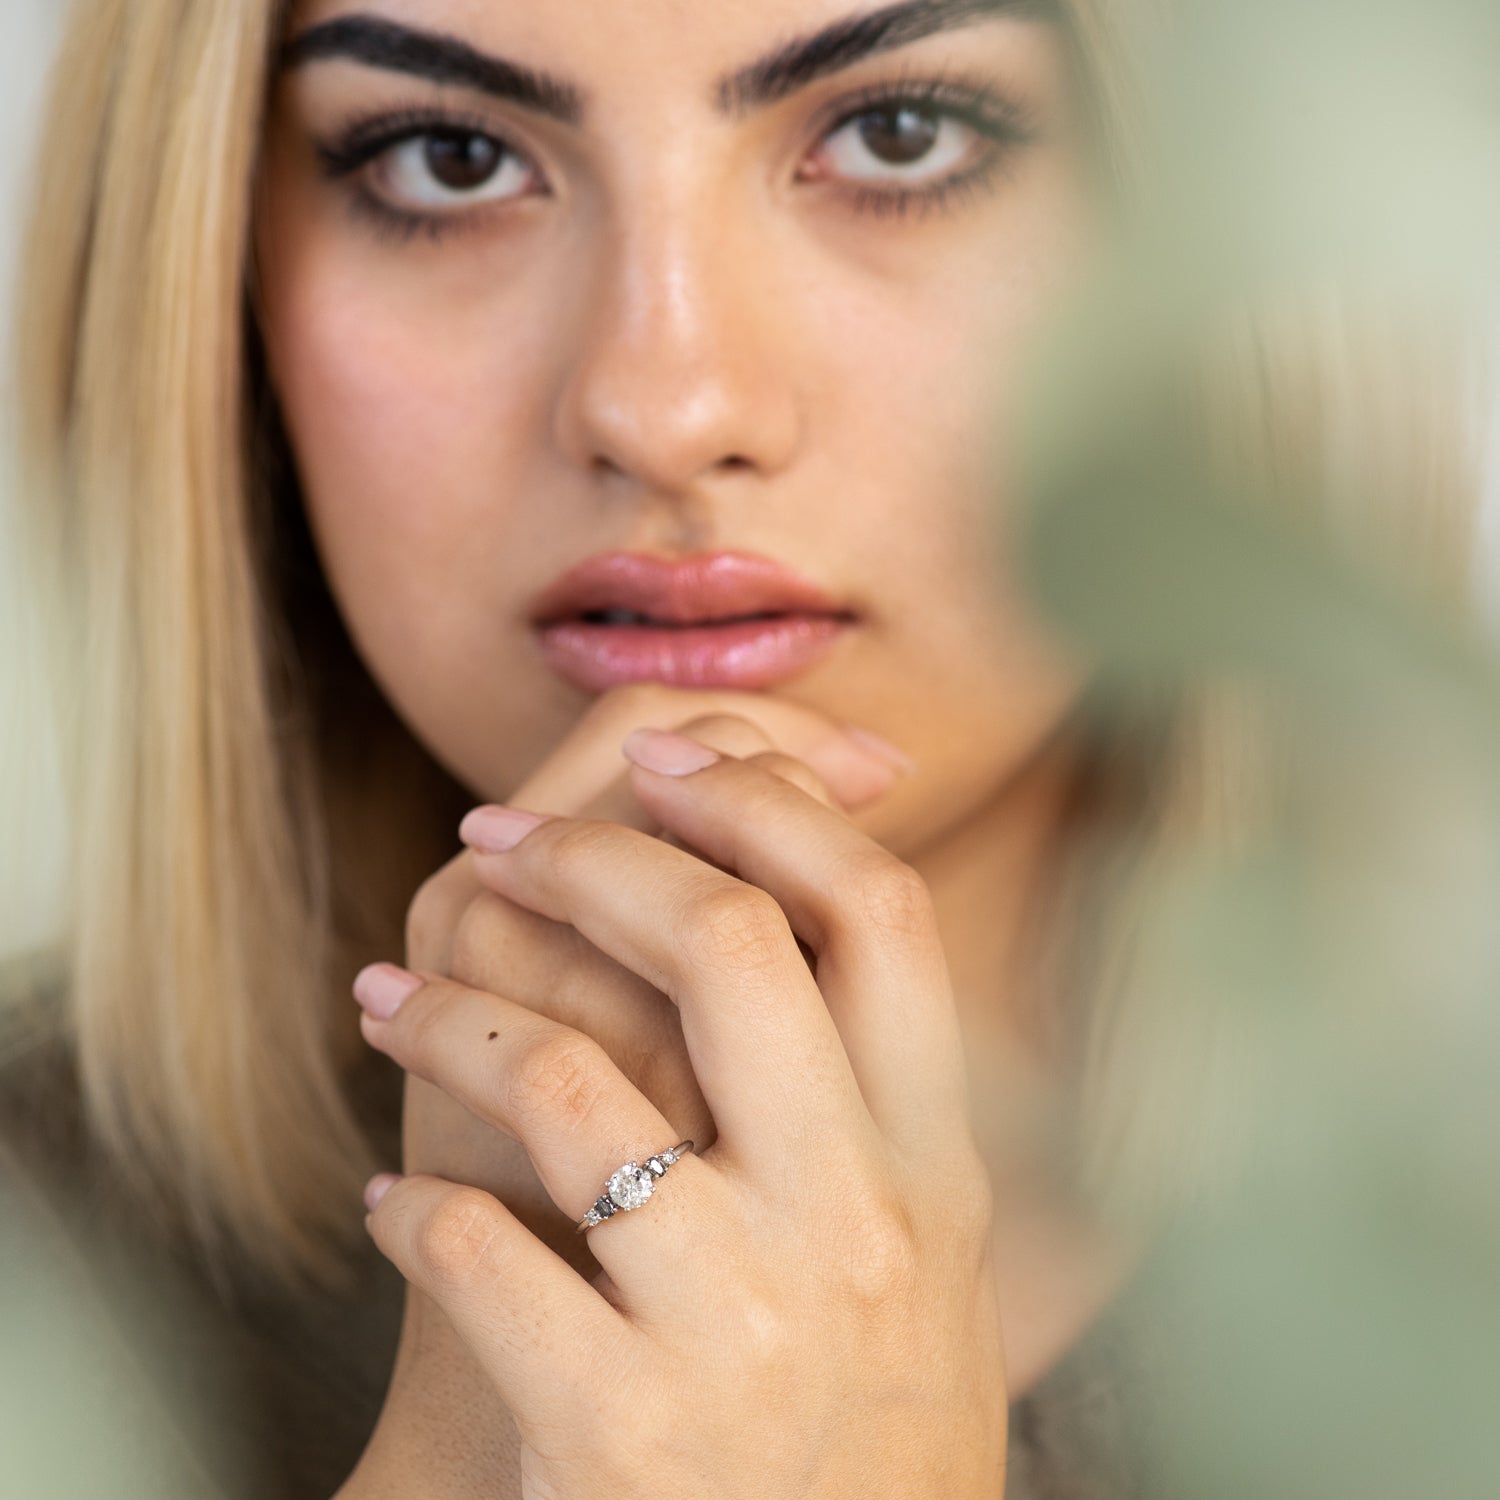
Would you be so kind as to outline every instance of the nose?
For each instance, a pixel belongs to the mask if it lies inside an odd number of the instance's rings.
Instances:
[[[672,496],[687,494],[713,476],[741,471],[769,476],[789,464],[799,442],[800,412],[794,384],[799,363],[789,345],[791,320],[777,306],[763,238],[752,222],[729,231],[716,194],[709,189],[637,199],[629,210],[616,210],[585,255],[584,293],[575,308],[573,356],[556,405],[556,439],[567,458],[597,474],[626,478],[649,492]]]

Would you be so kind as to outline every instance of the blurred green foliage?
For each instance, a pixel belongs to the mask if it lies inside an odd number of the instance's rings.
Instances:
[[[111,1272],[82,1258],[80,1233],[60,1233],[49,1208],[40,1209],[0,1183],[0,1495],[28,1500],[229,1500],[203,1463],[229,1460],[223,1473],[244,1474],[253,1487],[254,1467],[243,1454],[231,1457],[228,1436],[207,1418],[212,1380],[191,1388],[189,1370],[163,1377],[184,1312],[117,1267]],[[188,1383],[199,1403],[181,1395]]]
[[[1500,1407],[1500,669],[1484,631],[1424,602],[1422,591],[1304,518],[1338,507],[1358,531],[1362,495],[1299,492],[1305,477],[1252,477],[1212,463],[1181,418],[1181,395],[1234,318],[1331,298],[1411,325],[1481,330],[1500,300],[1500,5],[1486,3],[1179,0],[1149,62],[1144,172],[1087,287],[1050,333],[1022,429],[1023,572],[1043,614],[1119,681],[1141,691],[1213,681],[1247,684],[1277,708],[1275,793],[1252,839],[1229,852],[1185,850],[1153,873],[1138,938],[1135,995],[1175,995],[1229,1038],[1236,1147],[1220,1193],[1170,1222],[1132,1295],[1141,1316],[1142,1409],[1155,1500],[1286,1496],[1336,1500],[1500,1496],[1492,1414]],[[1374,452],[1384,437],[1372,408],[1363,437]],[[1143,1066],[1139,1088],[1163,1087]]]

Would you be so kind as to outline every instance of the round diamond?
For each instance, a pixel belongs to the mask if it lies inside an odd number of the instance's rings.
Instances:
[[[655,1189],[655,1179],[649,1170],[641,1168],[637,1162],[631,1160],[612,1175],[607,1186],[607,1195],[619,1208],[629,1210],[643,1205]]]

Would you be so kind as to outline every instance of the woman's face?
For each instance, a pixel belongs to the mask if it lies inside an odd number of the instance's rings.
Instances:
[[[886,735],[919,765],[866,823],[903,853],[983,804],[1056,725],[1081,690],[1083,670],[1043,636],[1006,569],[1008,418],[1025,335],[1078,255],[1086,214],[1061,32],[1034,4],[936,0],[880,7],[855,0],[547,0],[316,0],[295,6],[273,102],[256,224],[262,317],[271,367],[323,565],[357,648],[398,712],[438,760],[481,800],[503,800],[603,690],[636,678],[777,694]]]

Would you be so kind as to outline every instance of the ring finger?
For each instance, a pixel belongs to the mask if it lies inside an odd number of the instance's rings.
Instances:
[[[360,1027],[367,1041],[410,1072],[438,1086],[479,1119],[522,1143],[553,1203],[576,1224],[604,1192],[607,1176],[630,1159],[642,1163],[684,1139],[595,1041],[512,1000],[428,973],[409,977],[393,965],[378,964],[362,972],[355,993],[364,1009]],[[679,1294],[683,1277],[702,1265],[714,1211],[718,1173],[693,1154],[671,1165],[643,1207],[619,1213],[589,1231],[590,1250],[634,1309],[646,1312]],[[693,1205],[691,1233],[676,1233],[672,1223],[683,1211],[684,1188]],[[631,1253],[632,1238],[651,1234],[651,1254]]]

